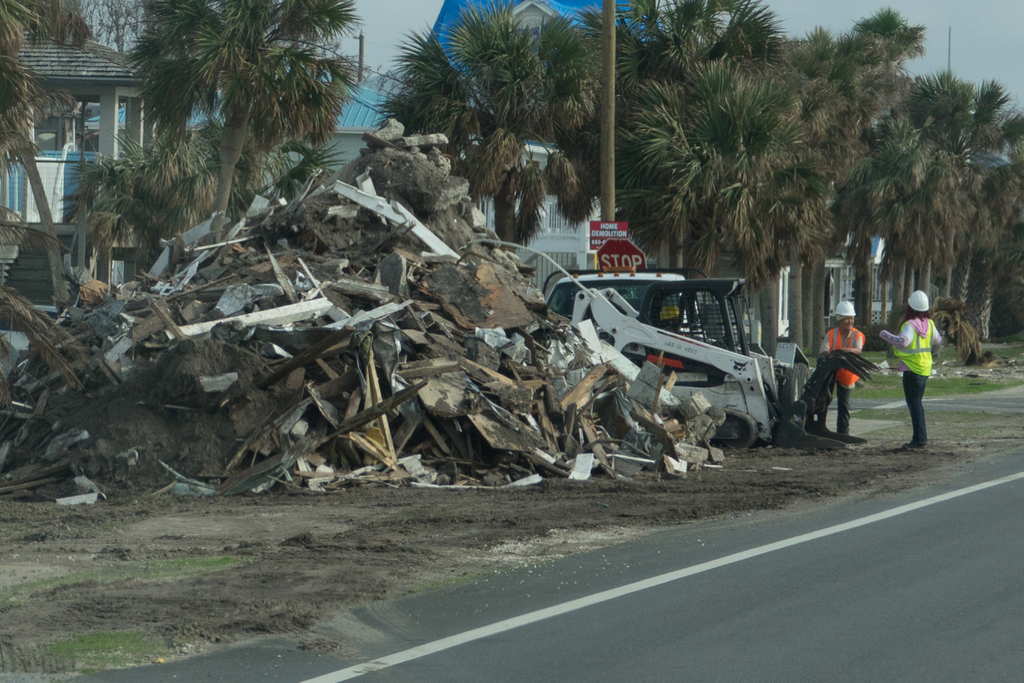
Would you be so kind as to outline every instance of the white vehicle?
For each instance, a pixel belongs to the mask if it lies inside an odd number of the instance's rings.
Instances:
[[[649,286],[654,283],[682,281],[690,277],[707,277],[703,272],[696,269],[676,269],[670,270],[572,271],[572,277],[563,277],[551,285],[550,281],[558,272],[553,273],[544,286],[548,309],[567,318],[572,318],[575,296],[579,289],[577,282],[589,288],[594,288],[602,290],[611,289],[621,296],[634,308],[638,308]]]
[[[819,364],[809,379],[808,361],[795,344],[780,344],[780,351],[788,352],[786,361],[770,357],[748,340],[743,280],[721,279],[648,280],[636,306],[612,288],[587,288],[568,281],[574,288],[571,320],[574,327],[590,319],[604,339],[638,366],[647,361],[662,363],[665,373],[676,373],[672,393],[682,399],[698,391],[727,414],[714,439],[743,449],[758,442],[790,448],[843,448],[849,443],[860,443],[864,440],[827,431],[824,420],[837,370],[844,367],[866,377],[876,367],[856,354],[835,353]]]

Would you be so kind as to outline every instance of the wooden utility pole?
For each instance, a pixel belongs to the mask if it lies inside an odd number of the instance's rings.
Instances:
[[[615,0],[603,0],[602,55],[602,91],[600,117],[601,135],[600,147],[601,183],[601,221],[615,221],[615,60],[616,54],[615,27],[616,5]]]
[[[365,34],[361,31],[358,39],[359,43],[358,63],[357,82],[361,83],[363,80],[364,69],[365,39]]]

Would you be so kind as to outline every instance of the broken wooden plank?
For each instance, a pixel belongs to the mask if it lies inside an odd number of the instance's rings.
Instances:
[[[316,449],[317,441],[305,437],[297,442],[284,452],[266,459],[241,472],[225,480],[216,490],[216,495],[230,496],[245,492],[267,482],[283,473],[295,463],[298,457],[302,457]]]
[[[441,358],[434,358],[421,361],[410,362],[398,369],[397,374],[406,381],[427,377],[431,377],[451,372],[458,372],[462,370],[462,366],[458,361]]]
[[[346,437],[360,450],[378,460],[385,465],[392,468],[397,466],[397,461],[394,457],[378,444],[364,435],[357,432],[352,432],[344,436]]]
[[[335,380],[339,378],[338,373],[331,368],[322,358],[316,358],[315,361],[322,371],[327,375],[329,380]]]
[[[327,283],[327,287],[348,296],[355,296],[360,297],[381,303],[388,303],[394,301],[395,297],[391,294],[388,288],[384,286],[372,284],[350,279],[344,278]]]
[[[418,394],[421,389],[428,383],[426,379],[417,384],[398,392],[374,405],[341,422],[335,432],[321,439],[321,444],[333,438],[344,434],[371,422],[380,416],[385,414]]]
[[[438,449],[443,452],[446,456],[451,456],[451,450],[447,444],[447,440],[440,432],[430,419],[429,417],[424,416],[423,421],[423,425],[433,440]]]
[[[510,426],[490,413],[479,413],[466,416],[491,447],[496,449],[527,453],[544,445],[544,441],[540,434],[535,432],[525,425]]]
[[[586,402],[590,397],[593,386],[600,379],[608,372],[609,368],[606,364],[594,366],[580,382],[561,399],[560,404],[563,410],[574,404],[579,405]]]
[[[294,286],[284,272],[269,248],[265,247],[275,278],[284,291],[286,296],[293,305],[298,300]]]
[[[409,414],[405,414],[402,423],[393,435],[394,446],[397,453],[403,452],[408,441],[415,432],[422,424],[423,418],[419,411]]]
[[[185,340],[187,336],[182,329],[178,327],[164,307],[162,302],[156,299],[152,303],[152,309],[163,322],[166,327],[178,341]]]
[[[333,333],[318,342],[307,347],[257,382],[258,388],[265,389],[286,376],[293,370],[324,356],[347,348],[353,331],[349,329],[344,329]]]
[[[463,357],[458,361],[464,370],[471,376],[483,376],[487,378],[485,381],[496,381],[509,386],[515,386],[515,381],[497,372]]]

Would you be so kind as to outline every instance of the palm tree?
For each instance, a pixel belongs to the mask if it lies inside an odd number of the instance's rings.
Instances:
[[[631,230],[637,239],[648,245],[667,238],[678,244],[687,264],[715,272],[720,253],[731,252],[734,263],[757,288],[771,280],[788,261],[790,244],[816,225],[804,201],[824,198],[824,180],[814,164],[803,158],[799,128],[793,115],[793,92],[785,83],[747,75],[726,64],[712,64],[698,69],[687,86],[650,85],[643,93],[633,125],[622,134],[620,160],[621,207],[631,219]]]
[[[1012,104],[1010,96],[1000,84],[990,81],[975,85],[958,79],[948,71],[916,79],[908,99],[908,114],[937,152],[959,171],[963,213],[951,217],[947,223],[937,223],[933,229],[945,231],[953,242],[950,252],[936,255],[935,264],[952,266],[955,259],[959,264],[959,295],[974,302],[970,311],[972,321],[982,334],[987,337],[989,311],[994,290],[992,265],[999,241],[1017,221],[1021,173],[1017,152],[1024,139],[1024,115]],[[975,274],[972,263],[982,266]]]
[[[259,150],[267,150],[286,139],[303,138],[316,145],[326,142],[332,134],[353,80],[348,60],[330,55],[330,47],[358,24],[353,0],[157,0],[149,6],[148,25],[132,54],[132,62],[144,81],[141,94],[161,131],[183,137],[194,116],[212,117],[224,123],[219,149],[219,176],[212,210],[225,211],[229,206],[234,172],[249,137]]]
[[[787,60],[801,99],[800,117],[806,141],[812,153],[820,160],[836,191],[841,194],[849,172],[864,158],[875,142],[873,127],[881,113],[898,106],[909,81],[904,68],[905,63],[923,52],[923,27],[911,25],[894,10],[884,9],[856,23],[851,31],[836,35],[819,28],[791,45]],[[869,315],[872,302],[873,266],[870,258],[872,241],[876,234],[873,224],[861,214],[845,215],[827,231],[827,239],[821,243],[803,245],[805,249],[791,260],[791,274],[800,274],[805,264],[816,281],[814,287],[823,291],[824,258],[849,240],[848,255],[853,258],[856,273],[855,292],[858,308]],[[790,317],[805,321],[803,342],[814,345],[824,331],[819,299],[814,298],[814,311],[803,309]]]
[[[523,27],[509,4],[495,4],[483,9],[467,8],[442,40],[434,34],[415,34],[402,46],[398,62],[398,88],[385,104],[384,111],[414,131],[446,134],[458,173],[468,179],[473,198],[493,196],[496,232],[502,240],[526,242],[535,234],[546,195],[556,194],[559,211],[571,222],[583,221],[590,214],[598,181],[592,166],[580,165],[568,150],[588,144],[583,125],[595,119],[599,53],[592,51],[579,31],[565,18],[549,19],[536,34]],[[548,163],[543,169],[527,153],[530,141],[547,147]]]
[[[93,242],[101,248],[128,243],[138,245],[146,255],[157,251],[161,239],[171,238],[205,219],[211,214],[219,177],[218,151],[223,127],[217,122],[209,120],[180,137],[163,135],[152,145],[144,147],[130,139],[124,140],[120,158],[98,158],[80,177],[76,200],[87,205]],[[237,164],[229,204],[230,213],[241,214],[257,195],[288,198],[294,196],[315,170],[335,166],[337,159],[323,148],[315,148],[302,141],[290,140],[268,152],[259,151],[250,138]]]

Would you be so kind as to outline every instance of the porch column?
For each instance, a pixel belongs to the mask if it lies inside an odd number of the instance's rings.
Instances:
[[[118,88],[111,87],[103,90],[100,95],[99,137],[98,148],[100,154],[110,157],[116,157],[118,153]]]

